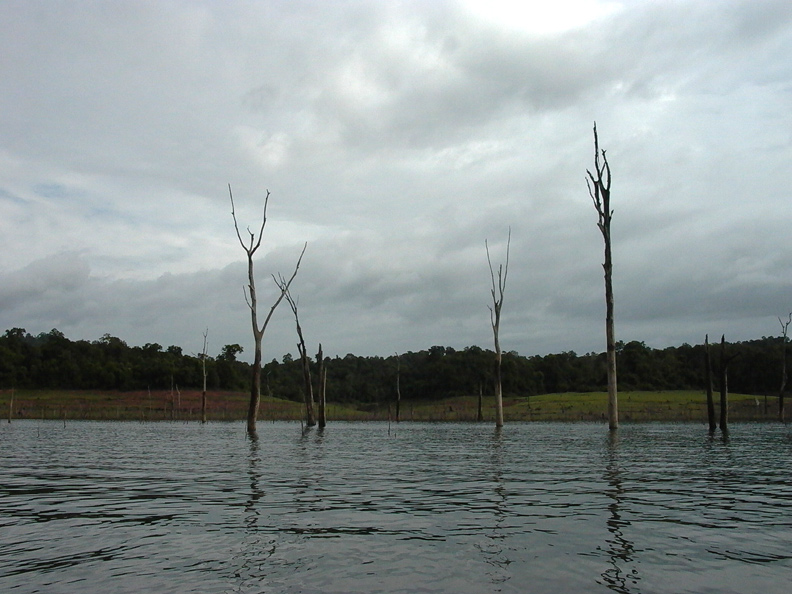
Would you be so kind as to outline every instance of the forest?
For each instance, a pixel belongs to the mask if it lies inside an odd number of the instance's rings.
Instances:
[[[119,338],[106,334],[96,341],[70,340],[56,329],[33,336],[21,328],[11,328],[0,337],[0,389],[115,390],[119,391],[200,388],[204,379],[202,354],[185,354],[180,347],[153,343],[132,347]],[[327,402],[380,403],[395,399],[397,375],[402,399],[427,400],[494,392],[495,352],[474,345],[460,350],[434,345],[426,350],[385,357],[352,355],[324,359],[327,372]],[[556,354],[525,356],[512,351],[502,353],[503,395],[520,397],[551,393],[604,391],[607,385],[605,353],[577,354],[571,351]],[[703,390],[706,384],[704,344],[655,349],[637,341],[616,344],[620,390]],[[729,390],[738,393],[773,396],[778,394],[786,350],[784,337],[765,337],[755,340],[726,343]],[[213,390],[246,391],[250,389],[251,365],[236,359],[244,348],[237,344],[225,345],[217,356],[206,356],[207,387]],[[295,401],[303,400],[303,374],[300,361],[287,354],[279,361],[274,359],[262,367],[262,394]],[[721,344],[710,345],[716,378]]]

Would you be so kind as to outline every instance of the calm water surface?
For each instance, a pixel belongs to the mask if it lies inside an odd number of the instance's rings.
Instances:
[[[622,427],[612,440],[603,424],[510,424],[498,435],[489,424],[403,424],[336,424],[302,434],[298,423],[260,424],[258,441],[247,439],[243,424],[130,423],[18,421],[0,426],[0,593],[259,593],[486,592],[788,593],[792,582],[792,429],[779,425],[735,425],[729,439],[710,438],[702,425],[647,424]]]

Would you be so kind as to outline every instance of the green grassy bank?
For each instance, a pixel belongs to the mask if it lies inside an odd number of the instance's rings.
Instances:
[[[201,392],[194,390],[177,391],[125,392],[35,390],[15,390],[5,390],[0,392],[0,414],[7,419],[60,419],[157,421],[162,420],[200,420],[201,406]],[[608,396],[603,392],[585,393],[564,393],[504,398],[505,421],[605,421]],[[706,422],[706,403],[703,391],[636,391],[619,393],[619,412],[621,422],[670,421]],[[410,421],[476,421],[479,398],[468,396],[432,401],[402,401],[400,409],[400,419]],[[729,394],[730,421],[775,420],[777,413],[777,398],[739,394]],[[327,408],[328,421],[374,421],[395,420],[395,403],[382,404],[330,403]],[[207,392],[207,415],[209,420],[240,420],[246,418],[248,394],[237,392]],[[300,403],[264,396],[262,400],[260,420],[299,420],[304,412]],[[482,409],[485,421],[494,421],[494,397],[484,397]]]

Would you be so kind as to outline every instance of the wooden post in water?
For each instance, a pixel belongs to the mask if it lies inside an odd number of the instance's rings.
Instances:
[[[14,393],[14,389],[12,386],[9,404],[8,418],[8,422],[10,425],[13,415],[13,411]]]

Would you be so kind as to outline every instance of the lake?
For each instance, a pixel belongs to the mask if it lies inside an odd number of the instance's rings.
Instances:
[[[296,423],[260,423],[257,441],[247,438],[244,423],[153,423],[18,421],[0,426],[0,591],[10,593],[372,593],[605,592],[640,593],[786,593],[792,580],[792,428],[778,424],[738,424],[726,439],[697,424],[625,424],[612,439],[602,424],[509,424],[498,434],[490,424],[332,423],[324,430],[305,431]]]

